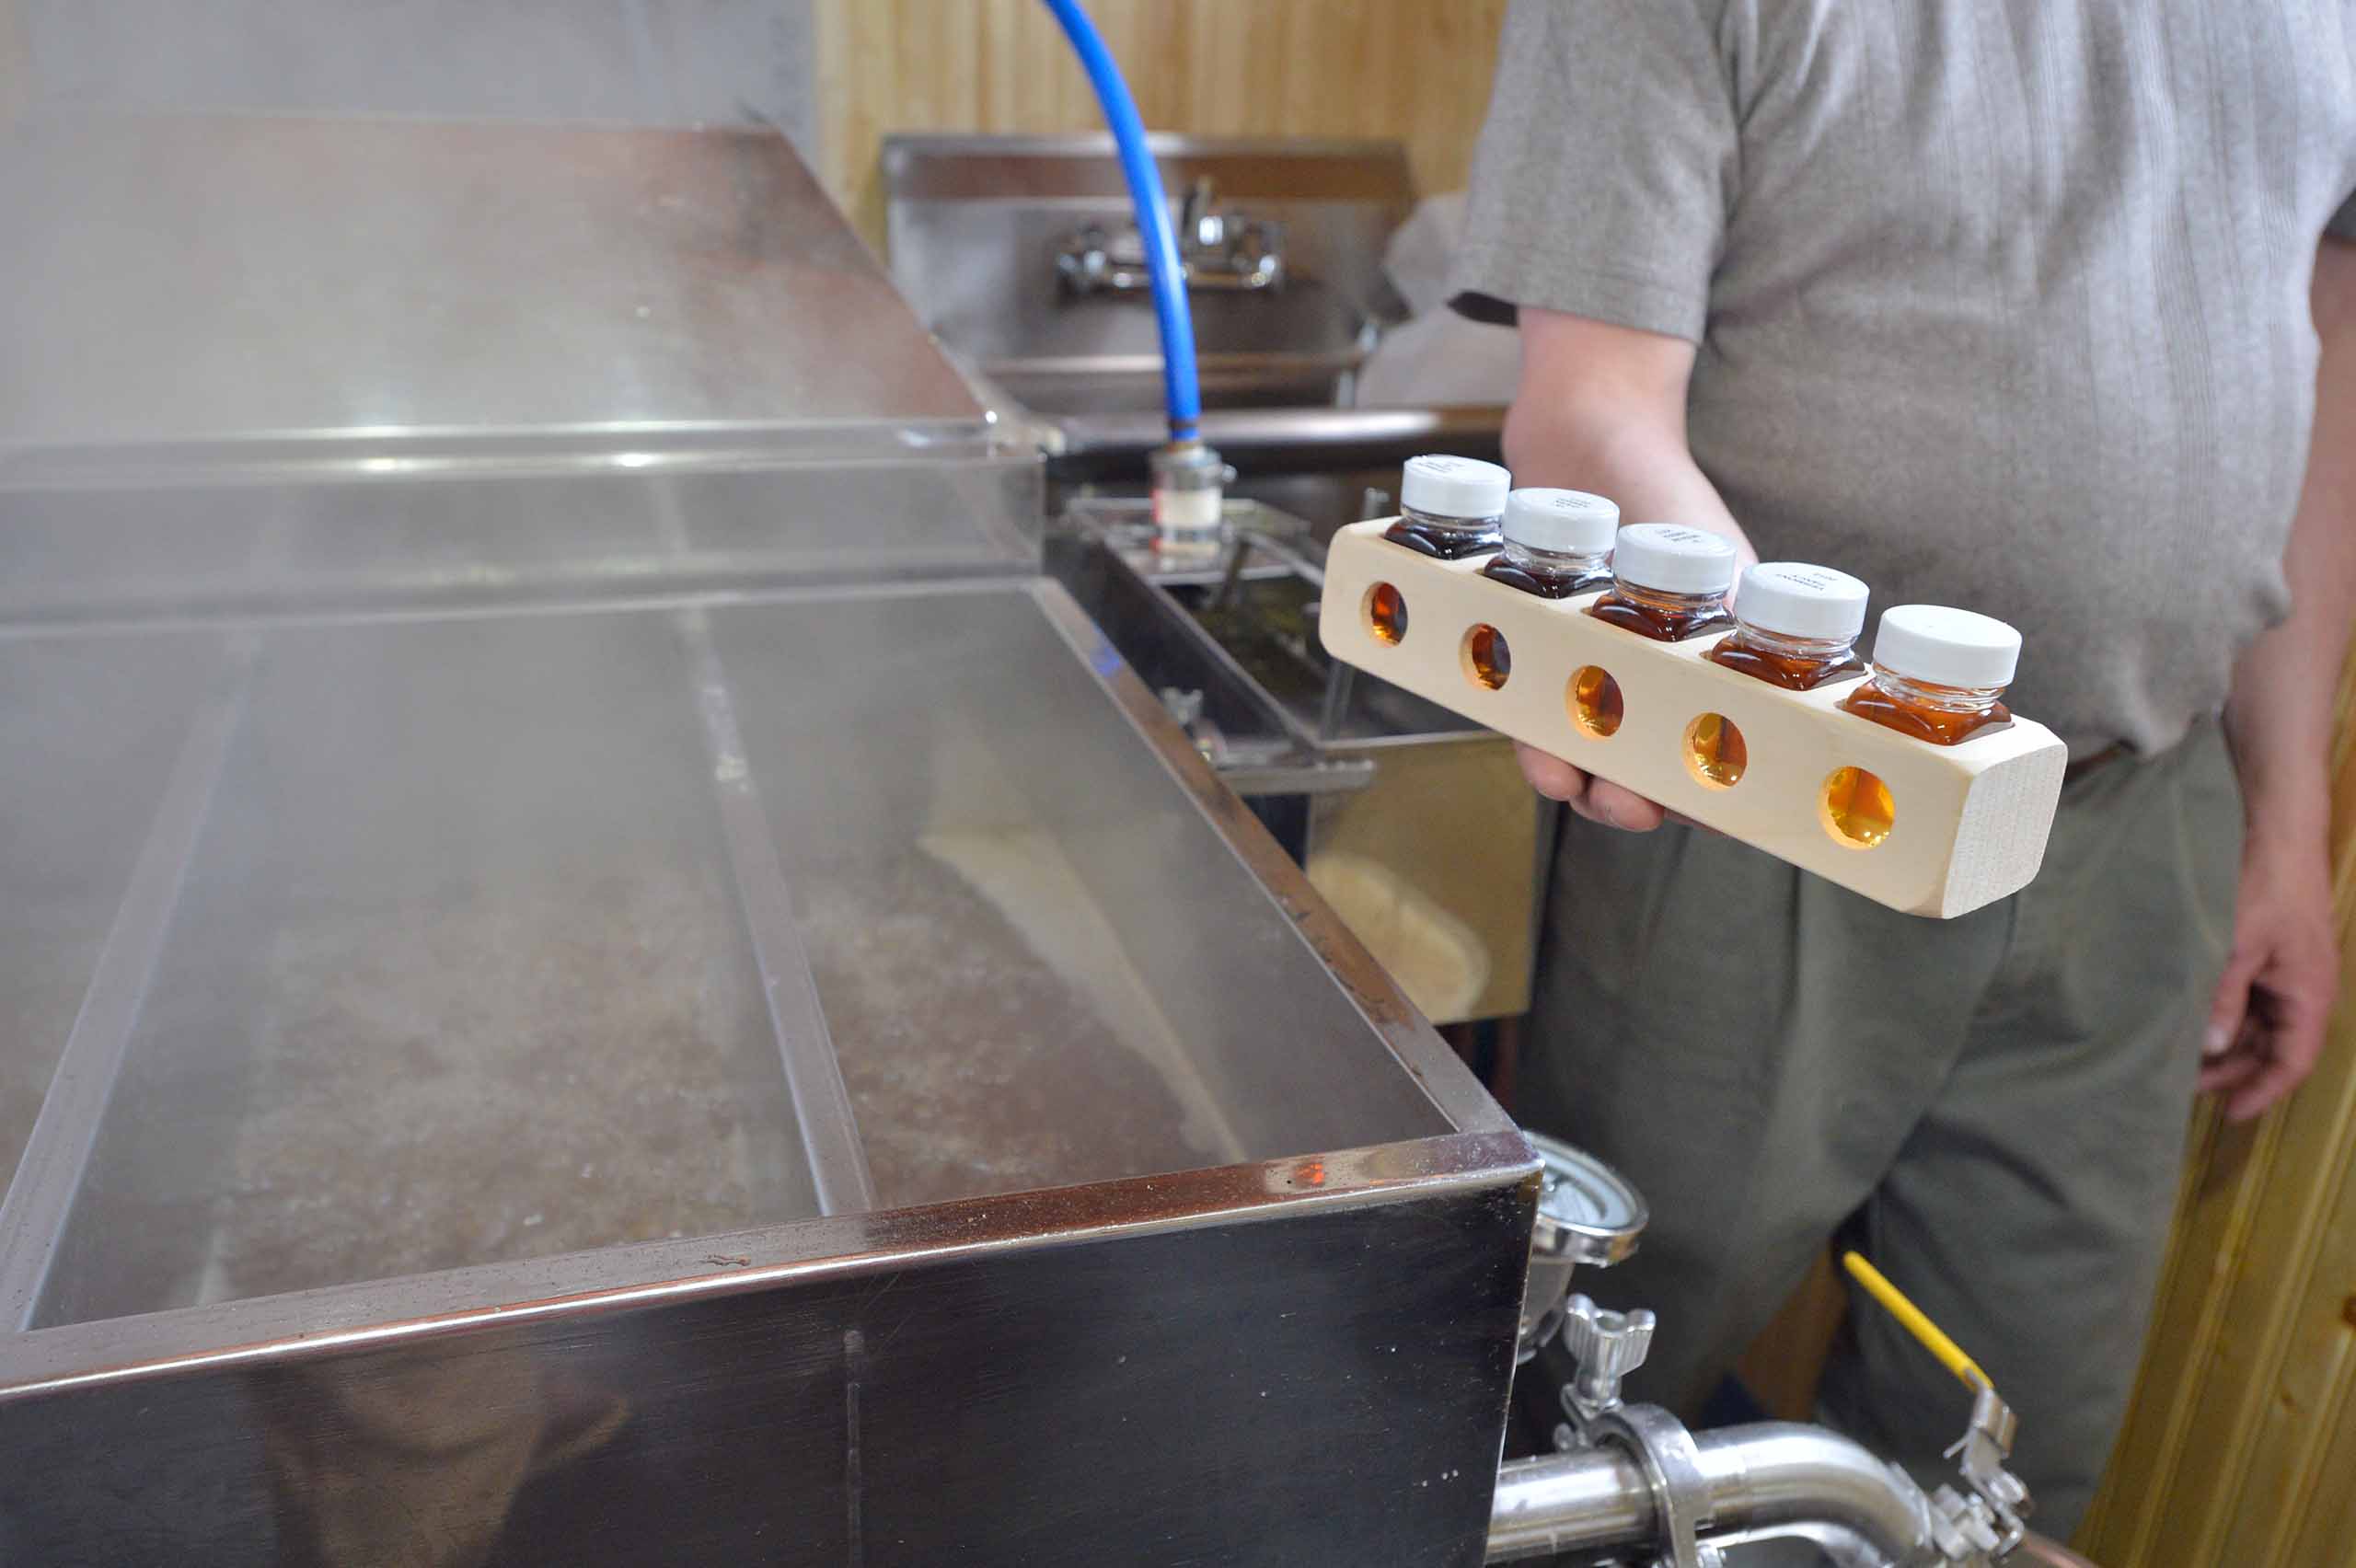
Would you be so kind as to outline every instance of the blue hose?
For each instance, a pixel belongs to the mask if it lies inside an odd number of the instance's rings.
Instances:
[[[1115,142],[1143,239],[1162,349],[1165,405],[1173,442],[1195,438],[1200,410],[1193,324],[1175,236],[1162,183],[1133,98],[1103,40],[1077,0],[1045,0],[1072,44],[1090,78]]]

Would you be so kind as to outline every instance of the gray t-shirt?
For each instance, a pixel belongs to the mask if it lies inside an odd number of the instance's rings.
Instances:
[[[1699,344],[1690,398],[1690,447],[1764,555],[1844,567],[1873,584],[1876,609],[1909,600],[1957,604],[2009,618],[2026,636],[2014,703],[2087,752],[2118,741],[2155,751],[2223,700],[2235,652],[2288,609],[2281,559],[2304,471],[2316,360],[2307,294],[2316,247],[2327,226],[2356,236],[2356,2],[2343,0],[1516,0],[1508,19],[1452,289],[1460,311],[1494,320],[1526,304],[1677,336]]]

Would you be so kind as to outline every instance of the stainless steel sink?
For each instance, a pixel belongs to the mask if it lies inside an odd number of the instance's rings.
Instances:
[[[1022,403],[1044,413],[1150,409],[1160,406],[1159,343],[1151,305],[1138,293],[1073,290],[1061,265],[1078,228],[1118,229],[1130,222],[1130,207],[1107,136],[889,136],[883,154],[893,276],[944,342]],[[1191,292],[1204,394],[1224,407],[1334,404],[1372,347],[1380,327],[1403,311],[1379,266],[1385,238],[1406,213],[1413,191],[1399,144],[1156,136],[1152,144],[1170,190],[1214,190],[1230,222],[1250,221],[1281,230],[1282,282],[1267,288],[1196,287]]]

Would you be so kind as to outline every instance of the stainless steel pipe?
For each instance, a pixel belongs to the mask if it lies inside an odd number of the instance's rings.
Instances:
[[[1886,1563],[1906,1567],[1937,1560],[1931,1539],[1927,1502],[1912,1482],[1860,1446],[1825,1429],[1796,1424],[1764,1423],[1694,1435],[1704,1496],[1699,1513],[1710,1519],[1711,1536],[1765,1531],[1780,1524],[1819,1525],[1864,1539]],[[1659,1532],[1658,1512],[1642,1467],[1619,1449],[1603,1448],[1509,1462],[1500,1469],[1484,1561],[1502,1563],[1571,1551],[1606,1551],[1649,1545]]]
[[[1658,1514],[1644,1471],[1632,1456],[1616,1447],[1602,1447],[1507,1462],[1501,1466],[1494,1499],[1484,1562],[1492,1563],[1515,1562],[1574,1551],[1623,1548],[1653,1539]]]
[[[1711,1515],[1718,1530],[1754,1530],[1781,1523],[1809,1522],[1848,1527],[1868,1538],[1895,1563],[1912,1562],[1932,1549],[1928,1501],[1911,1481],[1857,1443],[1820,1427],[1789,1423],[1767,1423],[1696,1434],[1696,1445],[1711,1493]]]

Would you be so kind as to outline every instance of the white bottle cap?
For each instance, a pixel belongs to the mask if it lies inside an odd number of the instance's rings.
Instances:
[[[1585,492],[1562,489],[1529,488],[1511,490],[1504,512],[1503,533],[1507,539],[1529,548],[1560,553],[1597,556],[1611,550],[1619,526],[1620,509],[1611,500]]]
[[[1492,518],[1505,512],[1511,481],[1507,468],[1485,461],[1449,455],[1426,455],[1411,457],[1404,466],[1400,499],[1403,507],[1444,518]]]
[[[1865,582],[1839,571],[1799,562],[1755,563],[1745,570],[1735,606],[1739,622],[1782,637],[1852,642],[1864,628],[1869,591]]]
[[[1874,652],[1875,664],[1908,680],[1956,687],[2001,687],[2014,678],[2022,640],[2016,628],[1992,617],[1962,609],[1925,605],[1903,605],[1886,609],[1879,620]]]
[[[1638,524],[1621,529],[1614,543],[1614,574],[1635,585],[1665,594],[1724,594],[1734,581],[1737,554],[1731,543],[1722,536],[1703,530],[1667,524]]]

